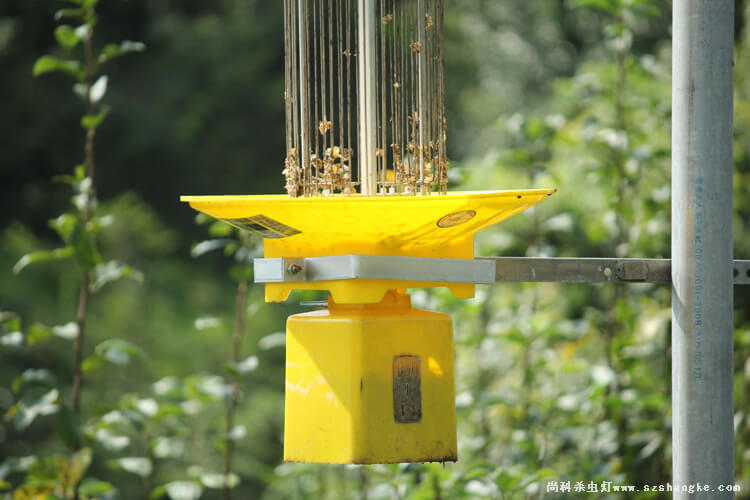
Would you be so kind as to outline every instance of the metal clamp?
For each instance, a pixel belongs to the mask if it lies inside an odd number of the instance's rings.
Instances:
[[[305,282],[356,279],[367,279],[451,283],[491,284],[495,282],[495,262],[486,260],[412,257],[368,255],[356,255],[349,255],[299,258],[258,258],[254,260],[254,275],[256,283]]]

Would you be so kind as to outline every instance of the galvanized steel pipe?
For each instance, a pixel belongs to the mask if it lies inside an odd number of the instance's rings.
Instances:
[[[672,227],[672,366],[673,478],[675,499],[726,499],[734,497],[733,493],[718,491],[719,486],[734,484],[733,407],[733,280],[732,186],[734,1],[730,0],[675,0],[673,6]],[[682,485],[708,486],[710,491],[682,491]]]

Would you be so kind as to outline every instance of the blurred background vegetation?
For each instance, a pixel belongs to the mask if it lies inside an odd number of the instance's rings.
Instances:
[[[264,304],[262,287],[250,284],[237,314],[237,298],[260,242],[242,239],[200,219],[177,198],[181,194],[254,194],[283,192],[283,29],[281,3],[256,0],[100,0],[93,46],[124,40],[142,41],[147,49],[107,65],[109,115],[97,131],[97,216],[108,222],[95,237],[101,254],[138,270],[142,279],[109,284],[91,297],[87,320],[86,375],[79,417],[69,410],[73,375],[72,338],[80,284],[80,268],[66,261],[40,263],[14,274],[13,267],[24,254],[57,246],[57,236],[48,222],[69,206],[70,188],[51,179],[70,174],[83,157],[82,101],[73,95],[67,74],[32,78],[33,63],[44,54],[62,54],[54,37],[59,0],[1,0],[0,17],[0,321],[0,487],[9,490],[25,483],[46,484],[84,476],[82,498],[220,498],[226,482],[235,498],[421,499],[434,498],[574,498],[579,494],[545,493],[545,481],[609,481],[640,486],[667,483],[670,475],[670,289],[652,285],[606,286],[539,284],[480,286],[474,300],[455,301],[446,290],[413,291],[415,305],[452,313],[455,318],[459,463],[355,467],[282,464],[284,317],[303,310],[298,301],[321,294],[296,294],[285,304]],[[558,187],[551,200],[479,235],[477,249],[480,255],[669,257],[670,61],[671,3],[665,0],[448,0],[446,7],[446,54],[452,189]],[[750,34],[745,30],[750,4],[736,0],[735,257],[750,259]],[[750,498],[750,288],[735,288],[736,477],[743,490],[736,498]],[[226,401],[239,397],[233,425],[226,427]],[[238,317],[247,318],[239,351],[233,341]],[[232,475],[223,475],[227,445],[233,447]],[[639,493],[626,498],[668,498],[665,494]],[[589,498],[620,498],[615,494],[589,493]]]

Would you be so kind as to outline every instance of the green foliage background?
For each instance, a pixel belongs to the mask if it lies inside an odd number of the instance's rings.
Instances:
[[[31,67],[42,53],[56,54],[53,15],[62,5],[56,0],[4,0],[0,6],[0,310],[16,313],[0,315],[0,408],[7,416],[0,424],[0,480],[12,487],[43,470],[28,457],[68,456],[65,429],[81,426],[92,457],[86,475],[92,498],[219,498],[216,480],[228,440],[234,444],[235,498],[574,498],[580,495],[544,493],[546,480],[643,485],[667,483],[671,473],[669,289],[650,285],[609,286],[529,284],[480,287],[474,300],[455,301],[446,290],[413,291],[415,305],[452,313],[455,318],[459,463],[358,467],[281,464],[283,417],[283,325],[285,316],[304,310],[297,303],[321,294],[298,294],[287,304],[264,304],[262,287],[251,285],[241,363],[228,368],[238,273],[259,242],[240,242],[215,226],[196,225],[193,212],[177,201],[180,194],[254,194],[282,192],[283,136],[283,32],[281,3],[256,0],[100,0],[96,42],[127,39],[144,41],[147,51],[123,58],[109,68],[108,116],[97,134],[99,215],[113,220],[97,237],[101,253],[141,271],[144,281],[109,284],[92,298],[85,354],[101,365],[85,380],[81,423],[65,424],[64,406],[42,399],[56,386],[60,402],[70,398],[73,359],[64,328],[76,315],[80,271],[66,262],[38,263],[15,276],[11,268],[25,254],[57,244],[48,222],[66,207],[71,189],[50,180],[70,173],[82,155],[81,108],[63,74],[33,80]],[[670,61],[671,4],[665,0],[466,0],[447,2],[445,20],[452,189],[558,187],[558,193],[543,204],[479,235],[477,250],[480,255],[669,257]],[[750,259],[750,34],[745,31],[750,9],[737,0],[735,127],[735,257]],[[735,288],[735,385],[737,498],[750,498],[750,289]],[[227,383],[241,374],[237,426],[227,435],[223,420]],[[229,251],[207,253],[193,244],[208,237],[229,243]],[[28,427],[11,417],[21,401],[38,412]],[[589,498],[669,498],[645,492],[623,496],[590,493]]]

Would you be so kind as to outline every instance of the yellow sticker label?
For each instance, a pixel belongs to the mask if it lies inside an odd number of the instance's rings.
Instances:
[[[290,237],[302,232],[268,217],[263,215],[257,215],[255,216],[237,219],[223,219],[221,220],[241,230],[255,234],[264,238],[275,239]]]

